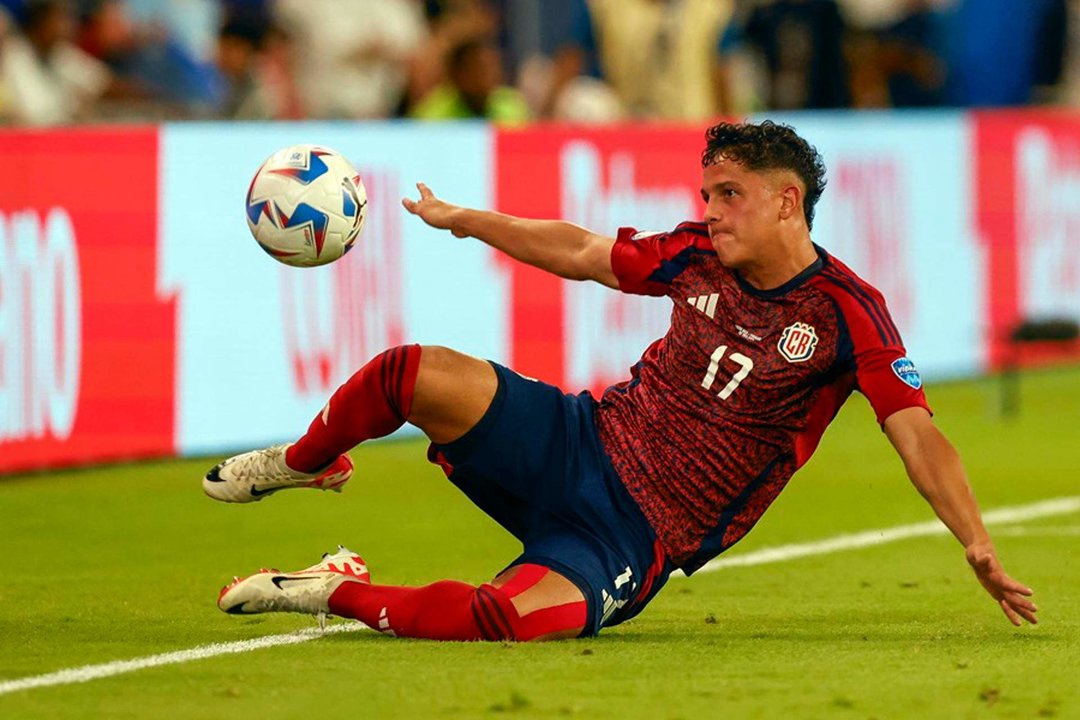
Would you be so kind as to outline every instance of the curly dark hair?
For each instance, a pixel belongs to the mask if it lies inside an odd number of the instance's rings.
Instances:
[[[753,171],[781,169],[792,170],[805,184],[804,212],[808,228],[812,229],[816,203],[823,193],[826,183],[826,171],[824,163],[818,151],[789,126],[766,120],[758,124],[750,123],[720,123],[706,130],[706,145],[701,158],[703,168],[716,162],[722,158],[738,162]]]

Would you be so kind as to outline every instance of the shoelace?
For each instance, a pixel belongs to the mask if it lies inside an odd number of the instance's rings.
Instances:
[[[276,445],[265,449],[257,450],[243,469],[245,475],[250,474],[253,480],[274,483],[282,481],[293,481],[304,478],[291,472],[284,464],[282,457],[284,453],[285,445]]]

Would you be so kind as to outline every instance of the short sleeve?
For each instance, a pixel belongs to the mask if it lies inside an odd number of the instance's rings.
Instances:
[[[855,359],[857,388],[866,396],[874,410],[878,423],[883,424],[888,417],[897,411],[912,407],[921,407],[932,412],[923,391],[921,377],[914,363],[908,358],[903,345],[886,345],[884,346],[856,349]]]
[[[913,361],[909,359],[899,332],[893,322],[881,293],[852,274],[837,272],[827,269],[817,280],[819,286],[833,298],[840,314],[845,348],[838,360],[844,363],[844,358],[853,365],[857,389],[868,398],[880,425],[895,412],[911,407],[919,407],[932,411],[925,396],[921,377]]]
[[[700,223],[683,223],[671,232],[640,232],[633,228],[620,228],[611,252],[611,265],[622,292],[633,294],[659,296],[667,295],[673,282],[689,264],[695,254],[715,254],[708,239],[708,233]]]

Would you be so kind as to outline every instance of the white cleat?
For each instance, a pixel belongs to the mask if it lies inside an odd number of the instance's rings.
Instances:
[[[203,490],[209,497],[223,502],[244,503],[259,501],[264,497],[283,489],[307,487],[338,492],[351,477],[353,470],[353,463],[347,454],[343,454],[327,467],[317,473],[306,473],[294,470],[285,463],[285,452],[290,445],[283,444],[241,454],[230,458],[212,468],[203,478]]]
[[[316,615],[322,628],[328,610],[328,599],[343,582],[357,582],[370,584],[370,575],[362,557],[339,545],[337,552],[324,554],[322,561],[315,565],[296,572],[284,573],[271,569],[264,569],[245,578],[236,578],[220,591],[217,605],[222,611],[232,614],[253,614],[269,612],[291,612]]]

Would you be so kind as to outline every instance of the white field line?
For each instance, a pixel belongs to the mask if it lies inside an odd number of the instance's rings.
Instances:
[[[840,535],[818,541],[772,547],[733,556],[714,559],[701,568],[698,573],[709,572],[732,567],[753,566],[883,544],[910,538],[949,534],[947,529],[938,519],[926,522]],[[1041,518],[1068,514],[1080,511],[1080,496],[1071,496],[1051,499],[1028,505],[998,508],[983,513],[983,520],[986,525],[1012,524]]]
[[[85,682],[153,667],[184,663],[222,655],[240,653],[271,647],[301,643],[320,638],[324,633],[316,629],[311,629],[289,634],[263,637],[249,640],[200,646],[195,648],[128,660],[78,667],[41,675],[0,682],[0,695],[42,687]],[[844,535],[809,543],[780,546],[713,560],[698,571],[708,572],[730,567],[741,567],[779,562],[803,557],[883,544],[908,538],[946,534],[947,529],[936,520],[927,522]],[[1028,505],[1001,508],[984,513],[983,519],[986,524],[1012,524],[1040,518],[1080,512],[1080,496],[1052,499]],[[325,633],[349,632],[366,628],[361,622],[329,625]]]
[[[194,648],[127,660],[72,668],[41,675],[0,682],[0,695],[13,692],[57,685],[80,683],[153,667],[183,663],[223,655],[247,652],[269,647],[298,644],[317,639],[323,635],[366,629],[367,625],[357,622],[328,625],[324,631],[314,628],[287,634],[267,636],[247,640],[198,646]]]
[[[1034,528],[1021,526],[999,528],[995,533],[996,537],[1008,536],[1015,537],[1080,537],[1080,525],[1074,525],[1072,526],[1043,526]]]

